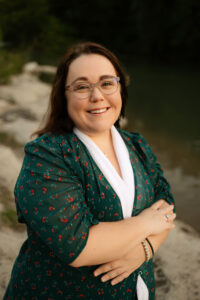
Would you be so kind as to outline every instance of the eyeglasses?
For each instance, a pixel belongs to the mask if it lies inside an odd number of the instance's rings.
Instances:
[[[95,87],[96,87],[104,94],[109,95],[114,93],[117,91],[120,79],[119,77],[111,76],[110,76],[100,80],[99,82],[95,83],[90,83],[86,81],[84,81],[78,80],[69,85],[66,86],[66,90],[68,90],[74,93],[75,96],[79,99],[84,99],[89,97],[94,88]]]

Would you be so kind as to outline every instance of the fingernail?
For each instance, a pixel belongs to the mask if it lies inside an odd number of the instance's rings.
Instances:
[[[95,277],[98,276],[98,275],[95,271],[93,274]]]
[[[101,281],[104,282],[107,280],[105,278],[101,278]]]

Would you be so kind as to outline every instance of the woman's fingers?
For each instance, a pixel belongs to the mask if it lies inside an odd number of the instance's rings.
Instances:
[[[163,205],[167,202],[166,201],[162,199],[157,201],[153,204],[152,204],[151,208],[153,208],[157,210],[158,209]]]
[[[111,285],[115,285],[122,281],[130,275],[132,273],[126,272],[123,273],[115,278],[111,281]]]
[[[93,274],[95,275],[93,276],[98,276],[111,270],[110,263],[106,264],[104,264],[99,267],[95,270]]]
[[[173,212],[174,205],[173,207],[173,205],[169,205],[167,206],[162,207],[158,209],[157,209],[160,213],[165,214],[167,214]]]
[[[114,278],[117,278],[115,277],[122,275],[120,274],[124,274],[122,273],[125,272],[120,269],[116,269],[114,270],[113,270],[107,273],[103,276],[101,277],[101,281],[104,282],[105,282]]]
[[[172,221],[176,218],[176,214],[175,213],[172,213],[165,215],[166,220],[168,221]]]
[[[169,204],[166,200],[162,199],[161,199],[157,201],[150,207],[157,210],[165,207],[172,207],[170,206],[174,207],[174,205],[173,204]]]
[[[159,207],[161,208],[164,207],[171,205],[166,201],[164,200],[163,204]]]
[[[119,267],[119,259],[118,261],[114,261],[104,264],[100,266],[93,272],[94,276],[98,276],[104,273],[106,273],[114,269],[118,269],[116,268]]]

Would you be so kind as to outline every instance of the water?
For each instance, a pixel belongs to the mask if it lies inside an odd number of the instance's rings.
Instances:
[[[199,220],[200,214],[200,87],[200,70],[188,68],[169,68],[166,66],[155,66],[144,64],[132,64],[129,64],[127,72],[130,76],[129,98],[127,107],[128,129],[132,131],[138,131],[143,134],[150,144],[157,155],[159,160],[166,171],[167,177],[171,184],[176,199],[177,209],[177,217],[194,226],[200,233],[200,224]]]

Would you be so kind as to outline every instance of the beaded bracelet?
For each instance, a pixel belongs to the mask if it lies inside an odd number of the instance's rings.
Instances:
[[[146,240],[148,243],[151,249],[152,253],[152,258],[154,255],[154,250],[152,245],[148,238],[146,238]]]
[[[146,242],[144,241],[141,242],[144,249],[145,255],[145,261],[148,262],[150,260],[151,256],[150,251]]]

